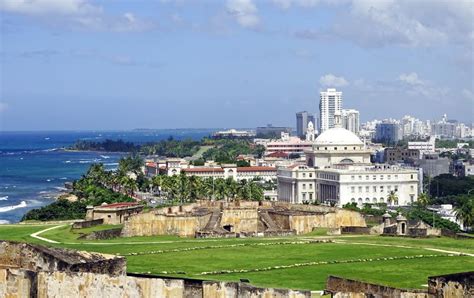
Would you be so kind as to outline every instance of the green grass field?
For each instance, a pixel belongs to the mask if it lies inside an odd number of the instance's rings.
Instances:
[[[474,270],[474,256],[447,256],[452,252],[474,254],[474,239],[459,240],[447,238],[414,239],[408,238],[373,236],[325,236],[325,229],[320,229],[307,235],[278,238],[196,239],[168,236],[121,238],[100,241],[78,240],[79,235],[117,226],[102,226],[77,230],[72,230],[66,225],[44,232],[40,236],[60,243],[49,243],[30,237],[30,234],[59,225],[30,225],[0,225],[0,239],[21,241],[126,256],[128,272],[148,273],[173,276],[232,281],[247,277],[254,285],[315,290],[323,290],[328,274],[393,286],[409,288],[423,288],[427,281],[427,276]],[[335,241],[330,243],[311,243],[310,240],[329,239]],[[238,270],[243,271],[229,273],[225,270],[233,271]]]

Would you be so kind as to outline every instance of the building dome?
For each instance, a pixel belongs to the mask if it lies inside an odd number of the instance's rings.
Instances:
[[[357,135],[350,131],[346,129],[339,127],[335,127],[337,128],[332,128],[327,130],[317,137],[314,144],[323,146],[328,145],[357,145],[359,146],[364,144]]]

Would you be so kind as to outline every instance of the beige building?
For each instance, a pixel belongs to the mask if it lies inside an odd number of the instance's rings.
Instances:
[[[121,203],[103,204],[100,206],[94,206],[96,207],[89,206],[87,207],[86,220],[92,220],[103,219],[103,224],[122,224],[131,215],[140,213],[143,209],[143,206],[137,203],[129,202],[123,202]]]

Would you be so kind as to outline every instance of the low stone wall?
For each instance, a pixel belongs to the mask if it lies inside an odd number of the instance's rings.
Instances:
[[[228,225],[232,226],[232,232],[238,233],[247,232],[258,232],[258,208],[245,208],[228,208],[223,210],[221,219],[220,224],[221,227]]]
[[[96,219],[94,220],[89,220],[74,222],[72,226],[72,229],[78,229],[87,228],[103,224],[103,219]]]
[[[341,298],[385,297],[404,298],[425,298],[429,297],[427,291],[423,290],[401,289],[391,287],[368,283],[360,281],[347,279],[334,276],[329,276],[327,280],[325,292],[331,294],[332,297]]]
[[[474,297],[474,271],[469,272],[459,273],[440,276],[428,277],[428,293],[436,297],[452,298],[463,297]]]
[[[122,232],[122,228],[113,228],[115,229],[110,229],[98,231],[91,232],[90,234],[83,235],[79,237],[79,239],[94,240],[98,240],[111,239],[115,238],[120,237]]]
[[[371,228],[367,227],[341,227],[341,234],[370,234]]]

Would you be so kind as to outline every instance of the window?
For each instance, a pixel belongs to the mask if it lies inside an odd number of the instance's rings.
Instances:
[[[376,180],[376,175],[373,175],[373,180]]]
[[[344,150],[347,150],[347,147],[344,147]]]
[[[362,176],[358,176],[358,179],[361,180],[362,180]]]
[[[384,202],[384,198],[382,196],[380,199],[381,204],[382,203]]]
[[[362,186],[360,186],[359,185],[358,190],[359,193],[362,192]]]
[[[397,192],[398,192],[398,185],[397,185],[394,187],[394,191]]]
[[[302,188],[303,190],[306,189],[306,184],[302,184]]]
[[[309,186],[310,190],[311,189],[313,188],[313,184],[310,183]]]
[[[411,175],[411,179],[414,179],[414,175],[412,173]]]
[[[366,180],[369,180],[369,175],[366,175]]]
[[[375,186],[373,186],[373,192],[376,192],[377,191],[377,187]]]
[[[355,187],[353,186],[351,186],[351,193],[354,193],[355,191]]]
[[[309,177],[312,178],[312,173],[309,173]]]
[[[304,202],[306,198],[306,193],[302,193],[302,198]]]
[[[414,190],[414,186],[412,184],[410,187],[411,191],[413,191]]]
[[[337,150],[337,147],[334,147],[334,150]]]
[[[355,202],[355,198],[351,198],[351,202]]]
[[[351,176],[351,180],[355,180],[355,176]]]
[[[304,173],[302,173],[302,177],[305,178],[306,176],[306,174]]]
[[[382,175],[380,175],[380,180],[384,180],[384,176]]]
[[[309,200],[312,201],[313,199],[313,194],[311,193],[309,193]]]
[[[370,191],[370,187],[368,186],[366,186],[365,189],[366,192],[369,192]]]
[[[414,195],[412,194],[411,193],[410,198],[411,203],[415,202],[414,201]]]
[[[365,200],[367,203],[370,203],[370,198],[367,197]]]
[[[390,193],[391,189],[391,186],[387,186],[387,189]]]
[[[374,197],[373,199],[373,203],[377,203],[377,198]]]
[[[387,178],[389,180],[391,180],[391,175],[388,175]]]
[[[380,192],[383,192],[384,190],[384,186],[380,186]]]

